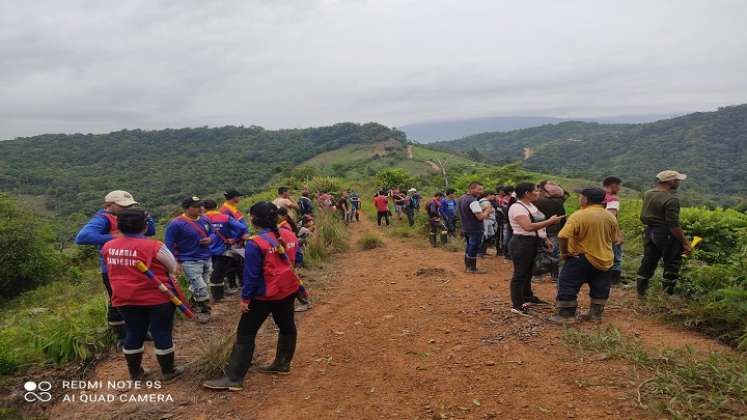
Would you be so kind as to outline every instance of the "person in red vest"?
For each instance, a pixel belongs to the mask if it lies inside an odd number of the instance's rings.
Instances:
[[[204,206],[206,211],[205,216],[210,222],[215,233],[220,240],[210,243],[210,249],[212,265],[212,273],[208,285],[214,301],[217,302],[223,299],[224,295],[224,280],[234,259],[227,254],[233,245],[244,240],[248,240],[250,236],[247,232],[247,227],[230,216],[220,212],[217,209],[217,203],[211,199],[204,200]]]
[[[225,275],[227,281],[224,282],[224,294],[231,295],[237,292],[239,287],[238,285],[243,274],[243,241],[239,241],[229,246],[225,256],[230,257],[227,261],[229,263]],[[225,201],[220,209],[221,213],[229,216],[241,223],[248,229],[248,224],[242,213],[238,208],[240,201],[244,194],[235,189],[229,189],[224,192]]]
[[[183,296],[172,276],[176,273],[178,264],[171,252],[162,242],[145,238],[144,234],[147,230],[146,213],[139,209],[127,209],[118,214],[118,226],[122,235],[106,243],[102,249],[102,255],[108,270],[112,293],[112,304],[124,318],[126,333],[123,349],[131,380],[142,380],[147,373],[142,367],[145,337],[149,330],[152,335],[157,360],[160,366],[162,379],[166,381],[173,380],[184,372],[183,367],[175,367],[174,348],[172,336],[175,308],[166,295],[160,291],[156,281],[161,283],[178,296]],[[155,280],[149,278],[136,267],[137,262],[143,262],[155,276]]]
[[[95,245],[99,251],[105,243],[121,235],[117,220],[117,215],[126,209],[138,204],[129,192],[117,190],[107,194],[104,199],[104,205],[77,234],[75,241],[76,245]],[[107,317],[109,327],[114,333],[120,346],[123,342],[126,332],[124,321],[118,311],[112,307],[111,302],[112,293],[106,265],[99,252],[100,271],[102,280],[109,297]],[[148,215],[145,236],[153,236],[156,232],[154,220]]]
[[[290,366],[296,347],[297,333],[294,317],[294,301],[299,288],[299,279],[293,269],[296,255],[297,238],[290,230],[278,228],[278,209],[274,204],[267,202],[259,202],[249,209],[252,224],[260,231],[247,242],[244,275],[240,306],[242,314],[237,330],[235,343],[224,376],[218,379],[205,382],[203,386],[210,389],[238,391],[243,389],[243,380],[252,362],[256,334],[267,317],[271,314],[279,329],[277,351],[274,361],[269,365],[257,367],[259,372],[270,374],[286,374],[290,372]]]
[[[210,320],[211,309],[209,303],[208,283],[210,278],[212,267],[211,261],[210,244],[220,240],[215,233],[209,220],[203,215],[204,211],[203,201],[198,196],[191,196],[182,201],[184,213],[176,217],[167,225],[165,233],[165,243],[179,261],[181,268],[190,284],[190,289],[192,293],[192,300],[196,310],[197,322],[206,323]]]

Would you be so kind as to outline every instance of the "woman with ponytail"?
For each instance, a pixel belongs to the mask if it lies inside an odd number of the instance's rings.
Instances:
[[[238,391],[243,389],[243,380],[252,362],[256,334],[267,317],[271,314],[279,329],[276,358],[270,365],[257,367],[258,372],[270,374],[286,374],[290,372],[290,365],[295,351],[297,334],[294,318],[294,301],[299,288],[299,279],[293,270],[297,248],[297,239],[291,230],[278,228],[278,209],[274,204],[267,202],[260,202],[249,208],[251,222],[260,233],[250,238],[246,245],[243,283],[240,306],[242,314],[237,330],[236,340],[224,376],[218,379],[205,382],[204,386],[209,389]]]

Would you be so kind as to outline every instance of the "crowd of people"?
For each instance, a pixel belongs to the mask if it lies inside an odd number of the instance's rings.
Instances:
[[[314,210],[333,213],[346,223],[360,220],[361,202],[358,192],[342,191],[336,197],[322,190],[313,197],[306,188],[295,201],[286,187],[280,187],[276,200],[257,202],[248,211],[248,218],[238,209],[243,194],[234,189],[226,190],[221,207],[215,200],[190,196],[181,201],[182,213],[167,223],[163,242],[148,238],[156,233],[154,218],[140,208],[130,192],[113,191],[104,197],[104,205],[80,231],[75,243],[96,246],[100,252],[101,277],[109,297],[107,321],[122,348],[131,378],[138,381],[149,374],[141,367],[145,341],[152,340],[163,380],[170,382],[185,371],[175,363],[172,333],[176,308],[186,301],[176,279],[181,273],[189,284],[190,304],[197,322],[209,323],[212,305],[239,291],[241,316],[225,376],[202,384],[210,390],[239,390],[253,359],[255,336],[270,313],[279,329],[276,357],[270,365],[257,367],[259,373],[288,374],[298,338],[293,313],[310,309],[309,295],[294,267],[303,264],[304,247],[314,231]],[[607,177],[600,186],[578,189],[580,209],[568,216],[564,204],[571,195],[553,181],[525,182],[488,191],[478,182],[469,183],[468,191],[458,198],[454,189],[436,193],[423,204],[428,218],[430,245],[446,244],[460,232],[465,244],[464,264],[467,274],[487,274],[477,264],[492,249],[514,263],[510,282],[511,312],[523,316],[534,316],[533,305],[548,305],[532,292],[532,276],[548,274],[556,284],[555,313],[548,320],[563,324],[576,322],[577,296],[583,284],[588,283],[591,305],[583,320],[600,320],[613,283],[620,283],[623,239],[619,224],[621,178]],[[657,186],[644,194],[640,219],[645,225],[644,254],[636,279],[637,294],[643,297],[661,259],[664,265],[663,288],[669,294],[674,293],[682,257],[693,250],[679,224],[679,201],[675,193],[686,175],[669,170],[657,174]],[[404,192],[395,188],[378,191],[373,198],[378,226],[389,225],[392,216],[413,226],[423,198],[414,187]]]
[[[430,244],[435,247],[457,236],[457,225],[465,245],[464,263],[466,273],[487,274],[485,270],[478,268],[478,261],[488,255],[490,249],[495,248],[495,255],[502,255],[513,263],[513,274],[510,282],[511,312],[523,316],[535,316],[534,305],[548,305],[533,293],[532,282],[547,276],[556,284],[555,314],[549,320],[568,324],[576,321],[577,296],[583,283],[588,283],[591,302],[590,311],[579,318],[596,320],[600,319],[612,285],[622,283],[622,261],[624,237],[617,221],[620,209],[619,193],[623,183],[619,177],[611,176],[604,179],[600,186],[575,190],[579,197],[580,210],[568,216],[565,204],[571,194],[550,179],[537,183],[523,182],[513,186],[497,186],[495,190],[486,190],[480,182],[470,182],[467,192],[457,199],[453,189],[435,193],[424,205],[428,218]],[[640,297],[645,295],[651,278],[661,259],[664,265],[663,286],[667,293],[674,293],[682,256],[693,251],[679,224],[679,201],[674,193],[686,176],[675,171],[667,170],[658,174],[656,187],[644,193],[641,220],[645,226],[644,253],[635,286]],[[397,188],[379,191],[373,199],[378,225],[389,224],[390,204],[398,216],[405,213],[412,227],[414,214],[420,206],[421,199],[414,188],[404,194]]]

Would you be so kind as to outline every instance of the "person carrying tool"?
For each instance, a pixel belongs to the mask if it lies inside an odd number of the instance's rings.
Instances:
[[[687,180],[687,175],[671,170],[666,170],[657,174],[657,186],[647,191],[644,195],[640,218],[641,222],[646,226],[644,233],[644,254],[637,275],[636,286],[639,297],[644,297],[660,260],[664,261],[662,287],[667,294],[673,294],[677,283],[683,254],[688,256],[692,251],[692,247],[685,235],[680,223],[680,200],[675,194],[682,181]]]
[[[167,247],[159,241],[147,239],[144,235],[148,228],[146,212],[139,209],[125,209],[118,214],[118,227],[122,235],[104,244],[101,253],[107,267],[112,291],[112,304],[123,317],[127,332],[123,345],[123,349],[131,380],[141,380],[148,374],[142,367],[145,337],[150,330],[154,344],[156,357],[161,370],[162,380],[171,381],[185,372],[183,367],[176,367],[172,332],[176,307],[170,298],[169,294],[180,296],[180,301],[184,299],[174,279],[178,265],[176,260]],[[152,279],[137,267],[140,266],[152,274]],[[172,293],[164,293],[159,289],[162,284]]]
[[[119,312],[112,307],[111,301],[112,291],[106,265],[100,251],[104,244],[121,235],[118,225],[118,215],[124,210],[138,205],[131,194],[125,191],[117,190],[109,193],[105,196],[103,209],[99,210],[87,224],[80,230],[75,239],[76,245],[95,245],[98,251],[101,277],[109,298],[107,317],[109,327],[115,335],[121,346],[126,335],[125,323]],[[147,214],[145,236],[154,236],[156,232],[154,220]]]

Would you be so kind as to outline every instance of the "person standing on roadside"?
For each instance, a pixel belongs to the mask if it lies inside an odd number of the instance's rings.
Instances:
[[[239,283],[242,276],[243,264],[243,241],[240,240],[229,246],[225,255],[230,258],[227,262],[229,264],[224,274],[226,278],[224,290],[224,295],[231,295],[237,292],[239,287]],[[244,216],[238,207],[241,199],[245,194],[242,193],[235,189],[229,189],[224,192],[225,201],[220,209],[221,213],[228,216],[241,223],[248,229],[248,224]]]
[[[607,211],[610,212],[617,221],[620,209],[620,201],[617,195],[622,187],[622,180],[617,177],[611,176],[603,179],[603,188],[605,192],[605,199],[604,203]],[[622,270],[623,248],[624,239],[622,230],[619,228],[619,236],[613,244],[614,262],[609,272],[610,280],[612,284],[619,284],[621,281]]]
[[[228,189],[223,193],[225,200],[223,204],[220,209],[220,213],[227,215],[248,227],[248,225],[240,210],[238,208],[241,199],[244,194],[235,189]]]
[[[685,235],[680,223],[680,200],[675,194],[682,181],[687,180],[687,175],[671,170],[664,170],[657,175],[657,186],[644,194],[640,218],[641,222],[646,226],[644,233],[644,253],[638,272],[636,284],[638,296],[642,297],[646,294],[650,281],[661,259],[664,265],[662,287],[667,294],[673,294],[677,283],[683,254],[688,256],[692,251],[692,247]]]
[[[398,220],[402,220],[402,215],[405,203],[406,203],[407,196],[401,192],[400,192],[399,188],[394,188],[389,194],[394,204],[394,212]]]
[[[310,192],[306,188],[302,193],[302,194],[298,202],[299,216],[299,220],[303,218],[306,215],[313,215],[314,208],[313,201],[310,197]]]
[[[248,230],[247,226],[237,221],[230,216],[222,213],[217,210],[217,203],[211,199],[204,200],[205,216],[210,221],[212,228],[219,240],[211,242],[209,249],[211,256],[212,270],[209,282],[209,289],[214,301],[218,302],[224,298],[224,280],[228,273],[234,260],[228,253],[233,245],[249,238]]]
[[[459,198],[458,210],[466,245],[464,261],[466,272],[472,274],[486,274],[486,270],[481,270],[477,268],[477,258],[481,245],[484,232],[484,226],[483,221],[487,219],[493,210],[493,206],[488,206],[484,208],[480,207],[479,198],[483,191],[483,185],[478,182],[473,182],[469,184],[469,191]]]
[[[144,233],[148,231],[147,216],[144,210],[129,208],[119,213],[118,222],[122,235],[106,243],[101,252],[107,266],[112,288],[112,303],[119,311],[124,319],[127,332],[123,345],[123,349],[131,380],[143,380],[147,373],[142,367],[144,348],[143,344],[150,330],[157,360],[161,370],[161,378],[165,381],[170,381],[183,374],[184,368],[175,366],[174,348],[172,334],[174,320],[175,306],[165,294],[159,290],[159,283],[167,288],[175,295],[184,298],[173,279],[178,265],[173,255],[161,241],[146,239]],[[135,267],[138,262],[144,264],[153,275],[152,279]]]
[[[439,210],[443,222],[447,229],[448,235],[453,238],[456,237],[457,202],[455,195],[455,189],[450,188],[445,191],[445,197],[442,198]]]
[[[447,244],[448,232],[445,225],[442,220],[440,209],[443,205],[441,201],[445,195],[441,192],[436,192],[433,197],[426,205],[426,210],[429,220],[430,234],[429,236],[431,247],[437,247],[437,237],[440,235],[441,244],[445,246]]]
[[[572,214],[559,234],[560,256],[565,262],[559,277],[556,299],[556,313],[548,319],[553,322],[563,324],[576,322],[577,297],[583,283],[588,283],[591,302],[589,312],[580,317],[584,320],[600,320],[610,292],[609,271],[614,261],[612,247],[619,235],[617,220],[604,208],[605,192],[598,188],[587,188],[574,191],[579,193],[580,210]]]
[[[208,323],[211,313],[208,289],[212,268],[210,246],[214,241],[221,241],[215,233],[209,220],[204,215],[204,203],[198,196],[191,196],[182,201],[183,214],[175,218],[167,225],[165,235],[165,244],[175,256],[181,265],[181,269],[189,282],[192,295],[192,302],[195,309],[197,321],[201,323]]]
[[[351,213],[351,221],[355,220],[356,221],[360,221],[360,209],[361,205],[360,196],[357,192],[354,191],[350,193]]]
[[[503,251],[505,259],[510,259],[510,244],[513,234],[511,224],[508,218],[508,211],[511,205],[516,202],[516,196],[514,186],[504,186],[502,189],[501,199],[499,201],[499,208],[503,215],[504,224],[503,222],[502,242],[501,247]]]
[[[76,245],[95,245],[98,251],[101,277],[109,298],[107,317],[109,327],[114,333],[120,345],[126,337],[125,323],[119,311],[113,307],[111,301],[112,293],[107,266],[100,251],[103,246],[112,239],[122,235],[118,226],[118,216],[122,211],[138,204],[130,193],[119,190],[108,193],[104,198],[104,205],[77,234],[75,241]],[[147,227],[144,236],[154,236],[156,232],[154,220],[146,214],[146,223]]]
[[[390,226],[389,213],[389,206],[388,208],[389,198],[385,192],[382,190],[374,197],[373,202],[375,207],[377,211],[377,225],[380,226],[382,225],[382,219],[386,221],[386,226]]]
[[[555,216],[564,217],[566,214],[564,203],[566,199],[565,191],[557,185],[549,181],[539,182],[540,194],[540,198],[534,203],[538,210],[543,213],[546,217]],[[546,227],[546,230],[548,239],[553,245],[552,257],[554,262],[550,274],[553,282],[557,281],[559,273],[559,265],[560,261],[558,235],[564,225],[564,218],[560,223]]]
[[[535,257],[540,246],[544,246],[548,251],[552,252],[552,244],[547,238],[546,228],[560,222],[561,218],[557,216],[545,217],[534,204],[539,197],[540,191],[534,183],[519,183],[515,189],[517,200],[508,210],[508,218],[512,228],[513,236],[510,243],[510,253],[514,269],[510,285],[511,302],[512,302],[511,312],[524,316],[535,315],[529,306],[533,304],[543,304],[547,303],[534,296],[531,285]]]
[[[409,227],[413,227],[415,223],[415,213],[419,205],[419,197],[420,197],[417,193],[416,189],[412,188],[408,190],[405,201],[404,200],[403,210],[406,215],[408,222]]]
[[[251,223],[260,231],[259,235],[252,237],[247,243],[243,287],[241,295],[240,309],[242,313],[237,329],[236,338],[224,376],[215,380],[207,381],[202,385],[208,389],[238,391],[243,390],[243,381],[248,369],[252,366],[256,335],[267,317],[271,314],[279,330],[275,360],[269,365],[257,367],[259,373],[274,374],[289,374],[297,342],[297,331],[294,319],[294,303],[299,287],[300,280],[293,270],[296,254],[297,239],[289,229],[278,229],[278,208],[268,202],[259,202],[250,208]]]
[[[295,211],[299,209],[298,205],[291,197],[288,187],[279,187],[278,190],[278,197],[271,202],[278,208],[285,208],[288,212],[289,217],[295,220]]]

